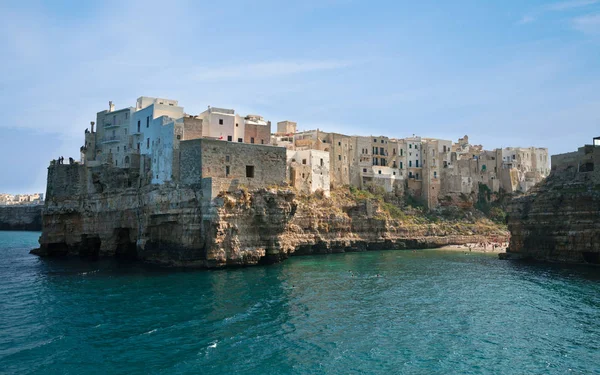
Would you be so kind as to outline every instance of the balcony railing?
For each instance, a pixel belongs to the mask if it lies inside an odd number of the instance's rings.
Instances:
[[[108,128],[119,127],[120,125],[120,124],[109,122],[105,122],[104,124],[104,128]]]
[[[103,143],[109,143],[120,142],[120,138],[119,137],[115,135],[116,136],[105,136],[102,142]]]

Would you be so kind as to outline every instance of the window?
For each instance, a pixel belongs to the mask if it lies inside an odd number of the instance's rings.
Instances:
[[[434,171],[434,178],[437,178],[437,173],[438,172]]]
[[[247,165],[246,168],[246,177],[251,178],[255,177],[254,176],[254,166],[251,166]]]
[[[116,125],[116,115],[113,115],[113,125]]]
[[[409,161],[409,167],[412,167],[412,161]]]
[[[396,155],[396,150],[397,149],[393,148],[393,155]]]
[[[230,162],[230,156],[228,155],[227,154],[225,158],[226,162]]]
[[[384,142],[383,138],[381,141],[382,145]]]
[[[341,155],[338,155],[338,160],[342,161],[341,160]]]
[[[149,128],[149,118],[150,120],[149,116],[147,116],[146,121],[146,127]]]
[[[147,138],[147,150],[149,148],[150,144],[150,140],[151,139]]]
[[[412,144],[409,144],[409,148],[412,149]]]
[[[418,181],[419,177],[419,175],[417,172],[416,174],[416,178]]]
[[[112,136],[114,137],[116,135],[116,131],[114,130],[112,130]]]
[[[250,142],[252,144],[256,143],[254,141],[254,137],[251,137]]]
[[[140,142],[138,142],[137,145],[137,150],[140,150]]]
[[[230,175],[230,166],[227,166],[226,165],[225,170],[226,177]]]
[[[377,139],[372,140],[374,141],[375,144],[377,141]]]
[[[115,166],[118,166],[118,160],[115,160]]]
[[[321,157],[320,161],[320,165],[321,167],[324,166],[324,161]]]
[[[227,136],[227,141],[232,141],[232,136]]]
[[[238,142],[240,143],[244,141],[243,140],[242,138],[238,138]]]
[[[264,140],[262,138],[261,140],[261,144],[264,144]]]
[[[367,171],[367,169],[365,168],[363,168],[363,172],[366,173]]]
[[[393,172],[393,175],[396,175],[396,172]]]
[[[403,149],[400,149],[400,156],[403,156]]]
[[[124,146],[124,152],[128,151],[127,150],[127,146]]]
[[[385,155],[385,152],[383,147],[381,147],[380,150],[380,155]]]
[[[129,113],[127,112],[125,112],[125,119],[129,119],[128,118]]]
[[[338,146],[341,146],[341,142],[338,142]]]
[[[400,162],[400,169],[403,169],[403,162]]]
[[[416,166],[418,169],[419,165],[419,160],[416,160]]]
[[[307,161],[306,159],[302,159],[302,164],[305,165],[306,165]]]
[[[120,150],[120,148],[118,145],[117,147],[117,152],[121,151]]]
[[[224,124],[223,119],[219,119],[219,125],[223,125]]]
[[[444,153],[447,152],[447,147],[445,146],[443,146],[443,151]]]
[[[237,122],[235,126],[238,127],[239,127],[239,124]]]
[[[373,153],[374,155],[378,155],[378,149],[377,147],[373,147]]]
[[[138,120],[137,125],[137,133],[140,133],[140,122],[142,121]]]
[[[177,135],[177,140],[181,140],[181,135]]]

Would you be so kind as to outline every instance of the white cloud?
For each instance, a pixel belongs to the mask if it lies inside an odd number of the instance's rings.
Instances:
[[[276,61],[250,64],[208,68],[201,68],[198,73],[192,77],[199,81],[212,81],[236,79],[249,79],[273,77],[326,70],[331,70],[345,68],[353,64],[347,61],[328,60],[314,61]]]
[[[531,16],[524,16],[519,20],[518,24],[526,24],[534,22],[536,19],[535,17]]]
[[[569,1],[565,1],[551,4],[546,7],[547,10],[554,11],[564,11],[596,4],[600,2],[600,0],[573,0]]]
[[[572,19],[572,24],[575,29],[587,34],[600,34],[600,13],[596,14],[593,14],[579,17]]]

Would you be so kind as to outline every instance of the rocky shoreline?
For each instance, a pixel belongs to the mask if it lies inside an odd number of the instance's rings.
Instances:
[[[9,206],[0,206],[0,231],[42,231],[42,213],[43,205],[11,205]]]
[[[76,194],[52,182],[53,173],[49,174],[49,186],[57,186],[55,190],[49,188],[43,214],[43,228],[39,248],[32,251],[36,255],[52,257],[73,256],[94,258],[105,257],[129,258],[165,266],[211,268],[265,264],[282,261],[292,255],[318,254],[389,249],[420,249],[492,241],[508,241],[508,233],[500,227],[488,221],[429,221],[420,216],[392,217],[380,201],[355,199],[347,190],[339,189],[329,198],[315,195],[303,198],[285,186],[249,191],[242,189],[209,197],[204,186],[170,185],[149,185],[139,188],[123,186],[128,184],[122,171],[104,168],[99,173],[113,173],[111,176],[85,176],[97,181],[113,181],[94,191]],[[80,166],[59,166],[74,176],[56,176],[62,181],[70,181],[69,188],[73,190],[77,180],[87,182],[75,169]]]

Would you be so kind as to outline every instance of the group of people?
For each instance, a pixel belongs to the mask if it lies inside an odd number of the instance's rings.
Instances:
[[[57,164],[64,164],[64,156],[63,158],[62,156],[57,159]],[[74,164],[74,159],[71,157],[69,157],[69,164]]]

